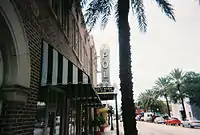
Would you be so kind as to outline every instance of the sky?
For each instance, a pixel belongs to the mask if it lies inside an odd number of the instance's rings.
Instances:
[[[161,10],[153,0],[144,1],[145,8],[148,24],[148,28],[146,33],[142,33],[139,31],[136,17],[131,13],[130,14],[129,21],[131,29],[131,42],[132,62],[132,69],[134,85],[134,96],[136,99],[138,95],[146,89],[152,88],[156,79],[162,76],[168,75],[171,70],[175,68],[180,68],[186,71],[193,71],[200,72],[200,30],[199,23],[200,25],[200,6],[197,0],[170,0],[175,9],[176,22],[169,19]],[[114,18],[111,18],[106,28],[102,31],[98,25],[97,25],[91,33],[94,37],[94,39],[98,55],[100,51],[99,49],[102,44],[108,44],[110,48],[111,52],[110,65],[110,71],[111,83],[117,83],[119,86],[119,61],[118,36],[116,24]],[[98,76],[98,82],[100,82],[100,73]]]

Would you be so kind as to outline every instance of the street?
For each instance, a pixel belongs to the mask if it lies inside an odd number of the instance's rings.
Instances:
[[[179,127],[171,126],[162,125],[158,124],[142,122],[138,122],[138,128],[139,134],[137,135],[190,135],[188,134],[193,135],[200,135],[200,129],[195,129]]]
[[[190,135],[188,134],[195,135],[200,135],[200,129],[185,128],[176,126],[167,126],[163,124],[164,125],[151,123],[141,122],[137,122],[138,131],[138,135]],[[104,135],[116,135],[116,131],[115,122],[114,123],[114,131],[110,131],[110,127],[108,130],[107,128],[107,133],[104,133]],[[120,135],[124,135],[123,128],[123,123],[121,122],[119,122],[119,131]],[[34,134],[35,135],[42,135],[42,130],[40,129],[35,129]],[[58,133],[58,125],[56,129],[57,133]]]
[[[158,124],[142,122],[137,122],[138,131],[138,135],[190,135],[188,134],[193,135],[200,135],[200,129],[184,128],[183,127],[169,126]],[[123,123],[121,122],[119,123],[120,135],[124,135],[123,132]],[[115,131],[108,134],[116,135],[116,131]],[[117,129],[115,127],[113,128]],[[113,125],[115,126],[115,124]]]

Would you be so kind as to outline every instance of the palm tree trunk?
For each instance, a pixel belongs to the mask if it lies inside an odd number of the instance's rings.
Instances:
[[[137,135],[138,132],[137,132],[135,116],[135,108],[133,98],[133,93],[132,89],[133,89],[132,77],[131,66],[131,61],[130,42],[130,29],[128,19],[129,9],[130,7],[129,2],[131,1],[127,0],[118,0],[118,18],[117,22],[118,26],[119,46],[120,68],[120,75],[119,73],[120,81],[120,87],[122,98],[122,113],[124,129],[124,134],[127,135]]]
[[[183,114],[182,119],[183,121],[186,117],[186,113],[184,104],[184,100],[185,99],[181,98],[181,102],[183,110]]]
[[[181,102],[183,110],[183,114],[182,119],[183,121],[186,117],[186,113],[184,103],[184,97],[183,99],[182,94],[181,96]],[[180,84],[178,84],[177,87],[180,94],[181,94],[180,86]]]
[[[167,104],[168,116],[171,117],[169,104],[168,98],[169,97],[165,96],[166,104]]]

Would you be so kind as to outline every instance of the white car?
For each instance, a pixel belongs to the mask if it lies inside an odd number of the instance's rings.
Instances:
[[[152,122],[153,117],[152,119],[153,116],[153,113],[149,112],[145,112],[147,113],[144,113],[144,121],[147,122]]]
[[[186,127],[191,128],[200,127],[200,120],[184,120],[186,121],[182,121],[181,124],[182,127]]]
[[[154,123],[160,124],[164,124],[165,122],[164,118],[160,117],[156,117],[154,120]]]

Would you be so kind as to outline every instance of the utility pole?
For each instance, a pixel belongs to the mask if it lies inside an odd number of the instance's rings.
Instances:
[[[117,135],[119,135],[119,127],[118,114],[118,110],[117,97],[117,93],[113,94],[115,95],[115,99],[116,111],[116,131]]]

